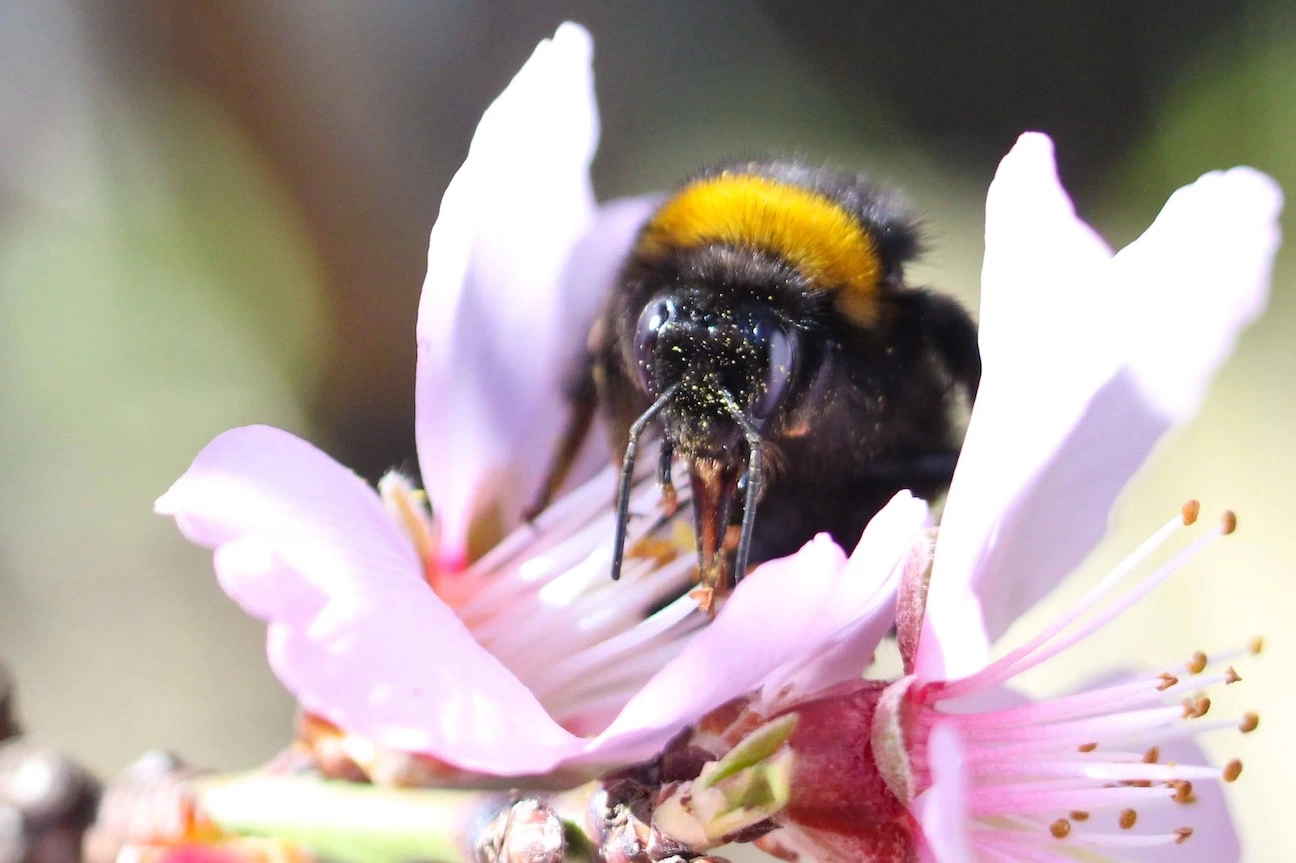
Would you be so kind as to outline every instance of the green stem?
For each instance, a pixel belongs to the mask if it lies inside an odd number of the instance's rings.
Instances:
[[[305,846],[318,855],[338,863],[406,863],[429,860],[444,863],[474,863],[473,853],[491,816],[518,796],[484,791],[391,788],[306,777],[252,773],[209,775],[192,782],[202,812],[226,833],[286,839]],[[535,794],[555,807],[572,839],[583,838],[585,827],[580,801],[588,799],[588,787],[557,795]]]

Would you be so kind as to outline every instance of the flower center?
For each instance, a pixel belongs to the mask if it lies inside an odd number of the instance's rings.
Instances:
[[[916,859],[915,829],[906,803],[912,798],[913,780],[908,771],[904,726],[906,679],[895,683],[864,680],[841,685],[838,691],[792,707],[799,719],[788,745],[795,755],[790,802],[775,820],[796,825],[798,834],[814,838],[805,853],[824,859],[848,859],[868,863],[906,863]]]
[[[602,731],[637,690],[681,650],[706,619],[686,593],[695,565],[690,537],[676,530],[687,521],[665,515],[655,483],[645,482],[635,489],[623,580],[615,584],[609,579],[614,512],[611,506],[612,477],[607,471],[561,499],[464,570],[448,571],[437,562],[436,524],[428,512],[423,494],[397,473],[385,476],[379,487],[386,509],[410,539],[423,565],[425,580],[468,628],[476,640],[524,683],[559,723],[575,734],[592,735]]]

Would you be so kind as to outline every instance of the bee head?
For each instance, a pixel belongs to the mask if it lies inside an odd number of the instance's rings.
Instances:
[[[675,386],[675,394],[662,414],[668,436],[685,456],[702,457],[739,456],[743,432],[728,405],[736,403],[758,430],[767,426],[787,399],[799,369],[799,331],[769,306],[758,302],[717,301],[709,294],[681,292],[655,297],[644,306],[636,325],[633,353],[639,383],[652,399]]]

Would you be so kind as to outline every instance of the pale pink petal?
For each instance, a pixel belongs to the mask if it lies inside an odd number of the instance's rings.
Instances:
[[[1149,234],[1112,262],[1094,233],[1078,219],[1058,180],[1047,137],[1025,134],[1001,165],[988,197],[981,331],[984,375],[943,518],[915,671],[923,678],[959,677],[983,666],[989,642],[1079,563],[1103,535],[1115,497],[1164,432],[1194,408],[1239,331],[1263,306],[1277,234],[1278,190],[1267,178],[1246,169],[1208,176],[1175,196]],[[1227,234],[1230,244],[1202,239]]]
[[[362,480],[311,445],[281,430],[252,426],[226,432],[201,452],[190,468],[157,503],[157,512],[173,516],[186,538],[215,549],[215,564],[222,586],[251,613],[269,622],[268,648],[274,672],[305,707],[376,743],[433,754],[463,767],[501,773],[524,773],[576,750],[582,742],[557,726],[527,689],[476,641],[424,581],[411,545],[386,514],[376,494]]]
[[[930,523],[927,503],[903,490],[872,519],[846,564],[840,588],[818,619],[825,631],[838,633],[833,641],[811,654],[808,663],[800,659],[786,670],[767,679],[764,685],[769,691],[791,683],[795,692],[811,693],[825,689],[842,680],[860,677],[869,664],[878,645],[895,623],[896,599],[904,567],[916,544],[925,542],[925,532]]]
[[[563,360],[585,337],[581,331],[595,312],[587,296],[573,294],[590,286],[566,284],[563,278],[573,246],[590,229],[596,209],[587,171],[599,137],[592,77],[590,36],[576,24],[563,24],[552,39],[542,42],[512,82],[482,117],[465,162],[448,187],[430,240],[427,275],[419,311],[416,428],[423,479],[442,525],[442,554],[450,565],[462,563],[469,521],[494,505],[505,529],[514,522],[548,456],[548,445],[555,437],[563,419]]]
[[[233,564],[245,563],[263,569],[270,554],[297,570],[316,589],[332,593],[352,590],[358,580],[422,584],[420,565],[410,544],[385,512],[374,490],[362,479],[308,443],[284,431],[266,426],[249,426],[226,431],[202,450],[190,467],[154,505],[157,513],[174,517],[181,532],[191,541],[212,548],[234,544],[224,556]],[[290,613],[292,608],[276,608],[267,594],[255,603],[264,613]]]
[[[612,762],[651,756],[680,728],[697,720],[710,709],[754,690],[797,667],[878,624],[878,609],[887,607],[894,593],[885,584],[926,517],[926,506],[903,491],[874,518],[861,538],[862,553],[849,567],[843,551],[826,535],[818,536],[793,555],[761,565],[739,584],[711,625],[697,635],[630,700],[610,726],[588,748],[586,761]],[[857,655],[849,673],[839,661],[832,666],[837,672],[858,677],[868,656],[865,651]]]
[[[845,567],[845,553],[824,533],[790,556],[762,564],[739,584],[711,625],[694,636],[685,649],[649,680],[591,746],[588,760],[610,762],[651,756],[678,729],[701,717],[707,710],[758,688],[764,677],[811,645],[816,635],[815,620]]]
[[[922,832],[924,857],[931,863],[974,863],[967,835],[966,803],[968,791],[962,748],[956,731],[950,724],[941,723],[932,730],[928,743],[928,758],[932,774],[932,784],[914,800],[913,808]]]

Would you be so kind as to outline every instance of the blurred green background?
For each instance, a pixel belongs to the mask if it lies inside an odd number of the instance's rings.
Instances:
[[[287,738],[292,707],[264,665],[261,631],[218,592],[206,552],[187,546],[150,505],[210,438],[234,424],[268,421],[307,436],[372,479],[391,466],[413,467],[413,329],[430,225],[480,114],[534,48],[565,17],[593,31],[603,130],[595,187],[604,198],[656,189],[721,156],[792,152],[863,169],[905,188],[928,222],[932,250],[915,276],[976,303],[985,185],[1020,130],[1041,128],[1055,135],[1063,173],[1082,211],[1118,246],[1138,235],[1171,191],[1209,169],[1249,162],[1296,191],[1296,12],[1288,2],[1087,3],[667,2],[648,4],[455,2],[0,0],[0,653],[16,670],[27,724],[107,773],[153,745],[176,748],[198,762],[233,768],[268,758]],[[1163,446],[1121,502],[1111,540],[1051,604],[1064,603],[1191,496],[1240,511],[1242,530],[1100,636],[1031,680],[1038,692],[1054,692],[1112,665],[1151,666],[1267,633],[1270,647],[1216,710],[1260,709],[1263,732],[1243,740],[1224,732],[1210,741],[1214,757],[1243,756],[1248,770],[1231,791],[1251,861],[1296,859],[1286,814],[1295,801],[1296,748],[1288,739],[1296,703],[1284,671],[1296,658],[1288,625],[1296,611],[1292,441],[1296,428],[1296,269],[1284,251],[1268,315],[1248,333],[1196,422]]]

